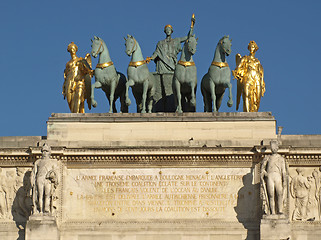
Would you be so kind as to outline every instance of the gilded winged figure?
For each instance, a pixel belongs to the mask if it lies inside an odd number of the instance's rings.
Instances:
[[[236,69],[232,71],[233,76],[237,79],[237,101],[236,110],[238,110],[241,96],[243,97],[243,112],[258,112],[260,104],[260,100],[264,95],[265,91],[264,72],[263,68],[259,60],[255,58],[255,54],[258,49],[258,47],[254,40],[249,42],[248,49],[250,52],[249,56],[243,56],[242,58],[240,54],[236,54]]]
[[[71,113],[84,113],[84,103],[85,99],[87,100],[88,108],[91,109],[91,77],[93,76],[93,72],[91,67],[92,63],[90,53],[86,54],[85,58],[77,57],[76,53],[78,49],[77,45],[72,42],[68,45],[67,51],[71,54],[71,60],[67,62],[66,67],[64,71],[64,80],[63,89],[62,93],[67,100]]]

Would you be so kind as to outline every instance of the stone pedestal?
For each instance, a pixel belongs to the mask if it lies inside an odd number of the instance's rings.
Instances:
[[[261,220],[260,231],[260,239],[263,240],[286,240],[290,239],[291,235],[291,225],[289,220],[283,215],[271,215],[269,216],[263,216],[263,219]]]
[[[42,216],[32,215],[34,216],[30,216],[28,223],[27,221],[25,240],[58,240],[60,239],[55,217],[51,216]]]
[[[51,146],[59,145],[69,147],[101,146],[108,147],[139,147],[144,146],[155,147],[208,146],[206,147],[227,146],[233,147],[238,146],[252,147],[256,145],[260,145],[265,141],[269,141],[276,138],[275,130],[277,125],[275,119],[270,112],[246,113],[241,112],[237,113],[148,113],[144,114],[138,113],[114,113],[90,114],[56,113],[52,114],[48,121],[48,134],[47,138],[48,142]]]

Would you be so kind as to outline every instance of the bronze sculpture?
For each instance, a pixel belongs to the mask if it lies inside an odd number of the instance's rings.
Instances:
[[[187,36],[178,38],[172,38],[171,36],[173,32],[173,27],[169,24],[164,27],[164,31],[166,35],[166,39],[162,40],[157,43],[156,49],[152,55],[151,57],[147,57],[146,60],[148,63],[150,60],[154,60],[156,64],[156,72],[159,74],[169,73],[173,73],[175,69],[177,62],[177,55],[181,50],[182,52],[181,43],[186,41],[193,33],[193,30],[195,22],[195,16],[193,13],[192,17],[190,30]]]
[[[262,66],[259,60],[255,58],[255,54],[258,49],[258,47],[254,40],[249,42],[248,49],[250,52],[249,56],[243,56],[242,58],[240,54],[236,54],[236,69],[232,71],[233,75],[237,80],[237,101],[236,110],[238,110],[241,96],[243,97],[243,112],[256,112],[259,110],[261,97],[263,97],[265,92],[264,71]]]
[[[176,108],[176,112],[180,113],[185,112],[195,112],[196,102],[197,73],[197,70],[192,56],[195,54],[196,50],[197,40],[194,35],[191,35],[185,42],[181,56],[181,57],[175,69],[173,80],[173,90],[175,98]]]
[[[152,60],[156,63],[155,83],[155,91],[154,100],[153,111],[158,112],[175,112],[175,106],[172,86],[173,82],[173,75],[176,67],[177,61],[177,56],[182,50],[181,43],[184,42],[192,35],[194,27],[195,21],[195,15],[193,14],[192,16],[190,29],[188,35],[183,37],[173,38],[172,39],[173,27],[169,24],[164,27],[164,31],[166,35],[165,39],[158,42],[156,48],[154,52],[151,56],[146,58],[147,64]]]
[[[147,62],[143,59],[142,51],[139,44],[133,36],[127,34],[127,40],[125,37],[126,55],[131,56],[131,60],[128,66],[127,70],[128,80],[126,83],[126,90],[125,95],[126,99],[126,103],[128,106],[132,103],[129,98],[129,87],[132,87],[132,91],[136,101],[137,109],[137,113],[151,113],[153,105],[153,98],[155,91],[154,84],[155,86],[155,78],[153,74],[148,71]]]
[[[232,40],[229,36],[223,36],[219,41],[216,47],[214,57],[212,62],[207,73],[203,77],[201,81],[201,91],[203,96],[204,106],[204,112],[217,112],[221,105],[226,88],[228,88],[228,94],[229,99],[227,103],[228,107],[231,107],[233,104],[232,95],[231,72],[225,56],[229,56],[231,52]]]
[[[128,113],[128,107],[125,103],[125,89],[127,80],[125,75],[119,72],[117,72],[113,62],[112,61],[106,44],[103,39],[96,36],[92,40],[92,46],[91,55],[95,58],[99,55],[99,61],[94,72],[95,78],[95,82],[92,86],[91,91],[91,98],[92,106],[95,107],[97,106],[97,102],[94,98],[94,88],[100,88],[104,91],[109,102],[109,113],[116,113],[117,111],[115,102],[119,97],[121,105],[120,111],[124,113]]]
[[[68,46],[67,51],[70,52],[71,60],[67,62],[66,67],[64,71],[64,80],[63,89],[62,93],[67,100],[71,113],[84,113],[84,103],[85,99],[87,100],[88,108],[91,109],[91,78],[93,74],[91,67],[91,58],[89,52],[85,58],[77,57],[76,52],[78,51],[78,47],[72,41]]]

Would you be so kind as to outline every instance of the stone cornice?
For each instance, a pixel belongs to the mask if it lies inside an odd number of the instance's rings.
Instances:
[[[68,164],[74,164],[78,165],[82,163],[86,164],[103,165],[122,165],[126,166],[131,165],[144,165],[149,166],[153,165],[176,166],[190,165],[201,166],[227,164],[227,166],[247,166],[252,163],[257,163],[266,155],[270,155],[270,151],[265,147],[260,146],[251,148],[245,147],[221,147],[219,146],[215,148],[203,147],[191,147],[153,148],[76,148],[52,147],[52,158],[60,160]],[[31,166],[34,161],[41,157],[40,147],[33,148],[7,149],[0,149],[0,166],[6,166],[17,165]],[[278,153],[284,156],[290,165],[321,165],[321,148],[315,148],[311,149],[305,148],[294,148],[282,147]]]
[[[203,122],[230,121],[234,122],[243,121],[275,121],[275,118],[273,117],[271,112],[258,112],[254,113],[236,112],[217,112],[205,113],[198,112],[194,113],[144,113],[146,114],[138,113],[86,113],[82,114],[78,113],[52,113],[51,117],[49,117],[48,123],[55,122],[119,122],[117,123],[126,122]]]

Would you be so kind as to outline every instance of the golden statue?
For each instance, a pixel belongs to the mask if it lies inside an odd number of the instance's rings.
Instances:
[[[76,52],[78,51],[78,47],[72,41],[68,46],[67,51],[70,52],[71,60],[67,62],[66,67],[64,71],[64,80],[63,89],[62,93],[67,100],[71,113],[84,113],[84,103],[85,99],[87,100],[88,108],[91,109],[91,78],[93,75],[91,58],[90,53],[86,54],[85,58],[77,57]]]
[[[254,40],[249,42],[248,49],[250,52],[249,56],[245,56],[243,57],[239,54],[236,55],[236,69],[232,71],[233,76],[237,79],[237,103],[236,110],[238,110],[240,101],[241,95],[243,96],[243,112],[258,112],[261,97],[263,97],[265,92],[264,73],[263,68],[259,60],[255,58],[255,54],[258,49],[258,47]]]

